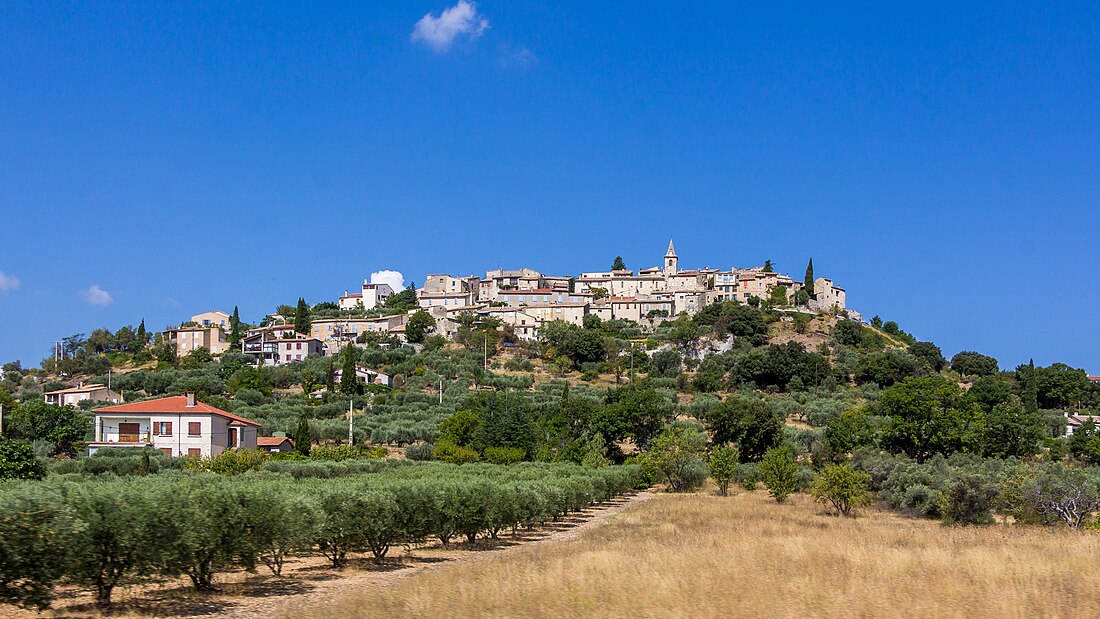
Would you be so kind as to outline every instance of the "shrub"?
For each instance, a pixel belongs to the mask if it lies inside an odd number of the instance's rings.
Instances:
[[[997,496],[999,488],[982,475],[974,474],[965,474],[954,481],[940,496],[940,509],[944,523],[965,525],[976,524],[989,524],[993,522],[992,511],[994,500]]]
[[[460,464],[476,462],[480,459],[479,453],[472,449],[456,445],[448,441],[440,440],[435,445],[433,452],[433,459],[455,464]]]
[[[47,473],[46,469],[38,459],[29,445],[24,442],[0,437],[0,480],[9,479],[18,479],[39,480],[44,478]]]
[[[854,469],[848,464],[834,464],[825,467],[816,477],[810,487],[810,493],[817,502],[831,505],[840,516],[846,516],[850,514],[852,509],[865,506],[871,504],[871,494],[869,490],[870,476]]]
[[[433,459],[433,452],[435,448],[434,444],[425,442],[421,442],[407,446],[405,450],[405,455],[407,459],[417,461],[427,461]]]
[[[481,454],[484,460],[493,464],[512,464],[523,461],[525,456],[525,450],[521,448],[507,447],[486,447]]]

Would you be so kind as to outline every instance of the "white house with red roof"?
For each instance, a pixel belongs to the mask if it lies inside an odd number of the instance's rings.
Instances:
[[[170,456],[213,457],[228,449],[243,448],[256,449],[260,425],[255,422],[197,401],[193,393],[94,409],[94,441],[88,443],[89,455],[104,447],[153,447]]]

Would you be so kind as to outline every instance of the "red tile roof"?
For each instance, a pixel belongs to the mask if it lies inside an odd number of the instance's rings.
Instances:
[[[262,447],[275,447],[280,445],[285,441],[289,441],[293,446],[293,440],[288,437],[257,437],[257,446]]]
[[[253,421],[197,401],[193,407],[187,407],[187,396],[172,396],[153,400],[111,406],[94,409],[96,413],[178,414],[211,414],[244,424],[258,427],[261,425]]]

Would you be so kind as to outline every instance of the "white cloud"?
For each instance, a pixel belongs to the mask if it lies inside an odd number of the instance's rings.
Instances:
[[[403,275],[401,272],[392,270],[381,270],[370,274],[370,283],[375,284],[383,283],[387,284],[396,292],[402,291],[405,287]]]
[[[414,43],[422,42],[438,52],[447,52],[457,37],[465,36],[471,40],[477,39],[489,26],[488,20],[478,13],[476,3],[465,0],[459,0],[457,4],[444,10],[437,17],[430,13],[426,14],[415,24],[411,39]]]
[[[20,279],[17,277],[12,275],[8,275],[0,270],[0,293],[8,292],[16,290],[20,287],[21,283]]]
[[[87,289],[79,292],[78,296],[90,305],[108,305],[112,303],[113,299],[111,295],[97,284],[94,284]]]

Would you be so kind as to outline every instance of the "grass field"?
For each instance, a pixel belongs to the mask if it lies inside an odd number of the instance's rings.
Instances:
[[[711,495],[664,495],[632,505],[603,525],[569,541],[523,547],[491,560],[453,564],[348,593],[323,606],[295,607],[286,617],[607,617],[1100,617],[1100,535],[1003,525],[981,528],[948,528],[931,521],[907,520],[888,513],[865,509],[856,520],[828,516],[806,496],[796,495],[785,505],[777,505],[761,491],[723,498]]]

